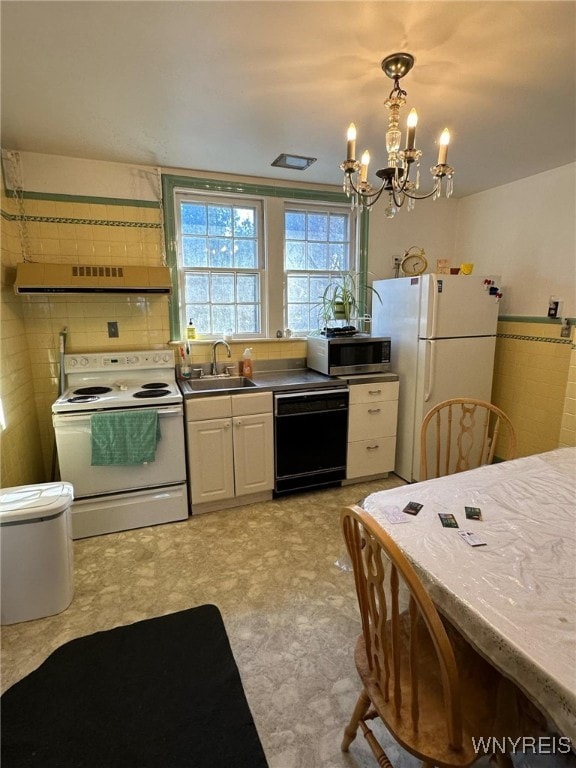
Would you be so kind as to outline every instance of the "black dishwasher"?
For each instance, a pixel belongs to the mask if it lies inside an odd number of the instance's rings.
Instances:
[[[345,478],[346,470],[349,392],[346,387],[330,389],[279,393],[274,395],[275,455],[275,495],[316,487],[338,484]]]

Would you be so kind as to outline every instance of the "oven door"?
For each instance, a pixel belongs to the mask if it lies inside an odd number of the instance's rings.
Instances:
[[[158,407],[161,437],[158,442],[155,461],[140,465],[117,465],[91,466],[92,445],[91,440],[91,412],[53,415],[61,479],[73,484],[75,499],[131,490],[166,486],[186,482],[183,412],[183,405]]]

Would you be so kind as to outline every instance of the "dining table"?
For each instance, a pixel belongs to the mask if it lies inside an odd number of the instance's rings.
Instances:
[[[566,447],[425,481],[373,493],[359,503],[392,537],[409,559],[440,612],[457,628],[473,647],[504,675],[516,683],[547,719],[550,727],[576,744],[576,448]],[[411,501],[418,511],[403,511]]]

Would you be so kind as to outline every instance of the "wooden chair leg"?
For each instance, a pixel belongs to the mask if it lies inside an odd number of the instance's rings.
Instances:
[[[350,721],[348,725],[345,729],[344,736],[341,746],[342,751],[347,752],[350,745],[356,736],[360,720],[364,717],[370,707],[371,701],[365,690],[363,690],[358,699]]]
[[[360,726],[367,741],[377,761],[379,768],[395,768],[392,764],[371,730],[364,720],[360,720]]]

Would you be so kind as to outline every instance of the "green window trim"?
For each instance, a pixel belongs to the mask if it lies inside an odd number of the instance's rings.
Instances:
[[[326,203],[335,202],[340,203],[349,201],[344,192],[336,192],[277,186],[262,184],[226,181],[168,174],[162,174],[162,187],[164,222],[165,253],[172,280],[172,291],[169,302],[170,335],[171,341],[179,341],[183,338],[180,318],[176,220],[174,201],[174,191],[179,188],[213,193],[218,192],[237,195],[273,197],[284,199],[313,201]],[[359,220],[359,266],[362,277],[362,282],[366,282],[368,255],[368,211],[362,211]],[[360,298],[361,309],[365,312],[366,302],[366,291]]]

